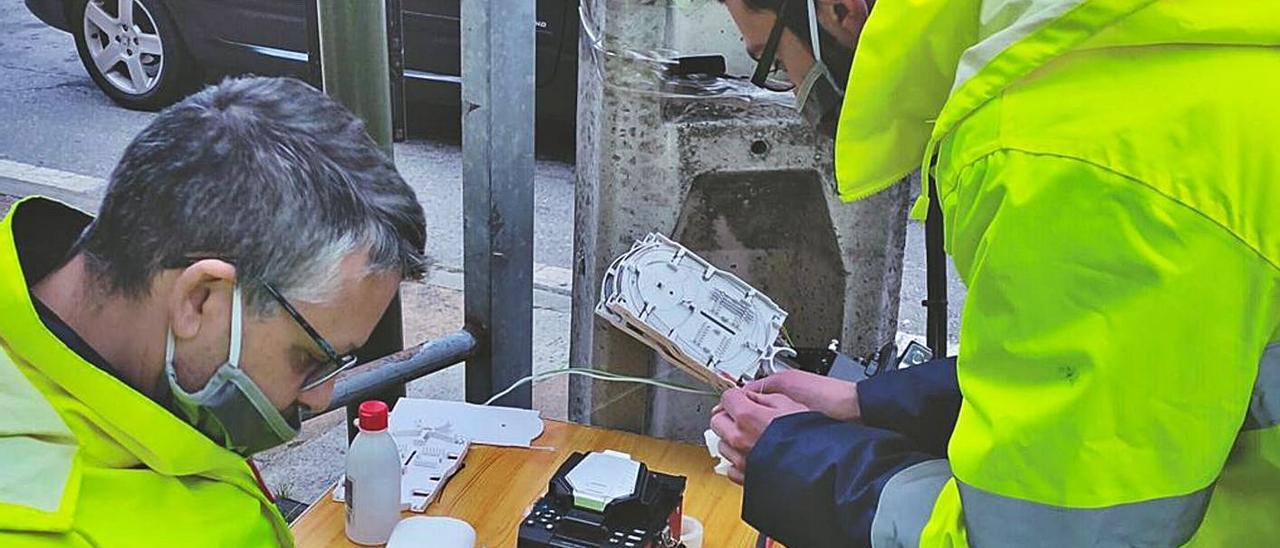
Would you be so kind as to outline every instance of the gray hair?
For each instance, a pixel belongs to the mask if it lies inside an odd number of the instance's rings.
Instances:
[[[113,292],[139,297],[148,294],[153,276],[187,258],[221,257],[233,262],[248,305],[259,314],[270,310],[273,303],[261,285],[269,282],[289,298],[309,302],[323,302],[336,288],[338,264],[352,252],[367,251],[370,272],[398,271],[405,279],[420,279],[427,268],[425,217],[414,193],[366,132],[363,124],[345,108],[300,80],[284,78],[245,77],[224,80],[163,111],[131,142],[111,176],[98,216],[82,237],[79,249],[85,253],[90,271]]]

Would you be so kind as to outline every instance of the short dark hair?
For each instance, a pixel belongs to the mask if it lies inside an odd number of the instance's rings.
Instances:
[[[370,271],[396,270],[403,278],[420,279],[427,266],[425,217],[414,193],[365,130],[363,123],[337,102],[299,80],[287,78],[233,77],[195,94],[163,111],[131,142],[111,175],[99,213],[80,241],[90,270],[109,290],[137,297],[147,293],[153,277],[174,261],[193,256],[220,256],[233,260],[248,303],[263,312],[271,306],[259,283],[266,282],[303,301],[315,301],[347,253],[367,249]]]
[[[807,5],[811,0],[742,0],[748,8],[759,11],[763,10],[775,13],[782,19],[785,27],[789,29],[813,52],[809,27]],[[819,25],[818,33],[823,59],[836,81],[843,84],[847,82],[853,60],[853,51],[841,44],[832,37]],[[784,1],[788,2],[784,13],[778,13]]]

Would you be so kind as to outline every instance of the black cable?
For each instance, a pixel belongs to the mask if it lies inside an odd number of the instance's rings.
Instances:
[[[928,181],[929,203],[925,225],[927,296],[922,305],[927,309],[926,332],[926,343],[932,351],[935,358],[945,357],[947,352],[947,271],[943,220],[936,180],[933,173],[937,158],[936,154],[931,161],[929,168],[924,175]]]

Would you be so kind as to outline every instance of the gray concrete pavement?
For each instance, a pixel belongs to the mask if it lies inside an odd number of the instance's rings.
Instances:
[[[8,210],[8,197],[37,193],[79,192],[60,196],[90,210],[96,206],[97,190],[84,188],[104,181],[129,140],[155,116],[115,107],[94,85],[81,67],[70,35],[46,27],[27,12],[21,0],[0,0],[0,69],[0,161],[0,212]],[[396,146],[396,161],[406,180],[417,192],[427,214],[430,234],[429,250],[439,265],[426,284],[405,285],[406,342],[414,343],[454,329],[461,324],[462,238],[461,203],[461,152],[455,138],[418,138]],[[567,296],[572,254],[573,165],[561,161],[542,160],[537,163],[535,194],[535,260],[537,264],[535,306],[535,368],[544,370],[567,365],[569,309]],[[258,457],[270,486],[304,502],[317,496],[340,474],[344,443],[340,414],[334,414],[309,421],[302,436],[287,446]],[[904,271],[900,329],[908,335],[923,335],[924,260],[922,227],[911,222]],[[416,396],[462,399],[462,367],[456,367],[410,384],[409,393]],[[535,405],[550,417],[564,417],[565,385],[564,377],[535,386]],[[964,290],[953,274],[951,278],[951,331],[955,342]],[[68,188],[47,190],[35,182],[51,180]],[[415,126],[432,126],[432,120],[419,119]]]

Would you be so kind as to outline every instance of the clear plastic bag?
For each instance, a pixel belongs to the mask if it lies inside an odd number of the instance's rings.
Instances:
[[[653,98],[692,101],[733,101],[749,103],[768,103],[794,107],[796,97],[789,91],[771,91],[753,85],[749,80],[755,63],[746,53],[728,10],[717,0],[582,0],[579,5],[582,41],[586,46],[579,64],[592,68],[579,74],[585,78],[595,78],[611,91]],[[691,56],[723,56],[725,70],[719,74],[696,73],[684,74],[681,59]],[[605,20],[607,4],[611,24]],[[608,66],[611,78],[604,78]],[[785,75],[778,73],[778,78],[785,81]]]

